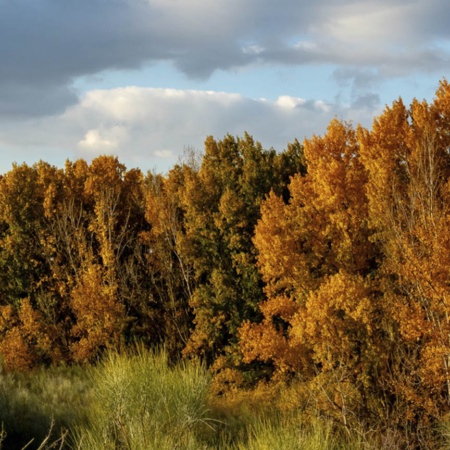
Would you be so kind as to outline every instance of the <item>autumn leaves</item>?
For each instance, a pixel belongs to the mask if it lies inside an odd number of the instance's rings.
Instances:
[[[217,392],[254,386],[258,383],[303,383],[320,410],[350,426],[351,421],[394,423],[405,417],[413,423],[430,421],[448,411],[450,400],[450,86],[443,80],[432,103],[414,101],[408,110],[400,99],[376,118],[371,131],[333,119],[324,135],[291,144],[281,153],[264,149],[249,136],[206,140],[203,158],[194,156],[165,175],[128,170],[113,157],[98,157],[90,165],[81,160],[58,169],[45,163],[16,166],[0,179],[0,349],[6,369],[27,369],[43,363],[94,361],[105,348],[124,346],[139,339],[149,345],[164,344],[171,355],[201,356],[215,372]]]
[[[326,384],[328,401],[322,407],[326,413],[338,413],[347,424],[349,413],[354,419],[390,423],[405,419],[423,423],[448,411],[450,388],[450,306],[448,297],[450,276],[449,215],[450,159],[449,112],[450,86],[443,81],[432,104],[414,101],[409,110],[399,100],[375,120],[372,131],[353,128],[336,120],[332,121],[325,135],[305,141],[304,150],[308,172],[305,176],[295,175],[290,185],[290,200],[286,202],[272,194],[262,205],[262,217],[255,229],[254,242],[258,252],[257,264],[265,284],[266,299],[259,305],[264,319],[256,324],[246,321],[240,329],[241,349],[246,363],[257,360],[273,364],[273,380],[299,377],[310,385],[318,399]]]

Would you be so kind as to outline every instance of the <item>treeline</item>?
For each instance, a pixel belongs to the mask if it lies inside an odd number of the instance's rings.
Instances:
[[[137,341],[150,345],[162,343],[171,354],[201,355],[210,363],[237,347],[237,331],[244,320],[256,321],[261,315],[257,304],[263,300],[262,281],[256,265],[256,251],[252,240],[255,226],[260,216],[260,204],[272,188],[280,195],[287,195],[289,178],[303,168],[302,146],[297,141],[281,154],[264,150],[247,134],[243,139],[226,136],[221,142],[208,137],[203,158],[191,154],[186,162],[176,166],[165,176],[128,169],[114,157],[100,156],[89,165],[84,160],[68,161],[63,169],[41,162],[32,166],[16,165],[0,179],[0,349],[6,369],[27,369],[46,363],[94,361],[105,348],[122,346]]]
[[[67,162],[63,170],[41,162],[33,166],[17,165],[0,179],[0,349],[6,370],[27,369],[44,364],[95,361],[105,348],[119,348],[138,341],[150,346],[162,343],[172,356],[200,356],[215,374],[215,393],[240,392],[256,387],[261,392],[272,386],[298,386],[291,407],[313,407],[349,428],[395,427],[416,437],[450,411],[450,85],[443,80],[432,103],[413,101],[408,109],[400,99],[375,119],[371,131],[333,119],[324,135],[291,144],[282,153],[264,149],[249,136],[206,139],[203,157],[189,157],[165,175],[128,170],[114,157],[101,156],[88,165],[85,161]]]

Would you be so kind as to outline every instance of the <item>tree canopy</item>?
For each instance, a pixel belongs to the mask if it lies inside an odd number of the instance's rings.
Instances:
[[[187,158],[164,175],[127,168],[112,156],[99,156],[89,164],[82,159],[58,168],[45,163],[15,165],[0,178],[0,352],[5,370],[29,370],[38,365],[95,361],[106,348],[120,348],[138,340],[149,346],[164,345],[172,357],[201,357],[214,373],[217,392],[298,383],[314,396],[316,408],[348,427],[353,420],[369,428],[376,423],[429,424],[450,411],[450,87],[443,79],[432,102],[414,100],[407,108],[400,98],[375,119],[371,130],[333,119],[324,135],[290,143],[285,151],[266,150],[249,135],[206,139],[204,153]]]

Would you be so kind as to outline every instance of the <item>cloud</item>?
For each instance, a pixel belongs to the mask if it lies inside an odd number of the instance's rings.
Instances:
[[[78,104],[72,106],[60,115],[7,126],[0,123],[0,151],[15,146],[28,149],[29,154],[35,153],[35,162],[44,155],[43,150],[52,148],[53,156],[59,149],[59,154],[66,155],[69,148],[73,150],[72,159],[79,157],[89,160],[100,154],[115,154],[129,167],[139,167],[145,170],[155,169],[162,171],[169,170],[188,147],[202,151],[205,138],[209,135],[221,140],[227,133],[241,137],[247,131],[266,148],[273,147],[280,151],[296,138],[300,140],[313,134],[324,134],[329,121],[336,115],[343,120],[358,116],[369,126],[376,106],[371,98],[369,104],[361,103],[345,109],[317,99],[304,99],[296,97],[282,96],[273,101],[265,99],[253,99],[238,94],[210,91],[126,87],[108,90],[89,91]]]
[[[124,126],[118,125],[108,127],[99,129],[91,129],[86,132],[82,140],[78,142],[78,147],[83,151],[85,151],[89,154],[93,153],[94,155],[99,153],[112,153],[117,152],[120,148],[124,148],[127,141],[128,130]]]
[[[152,62],[170,61],[190,78],[205,79],[215,71],[262,65],[287,65],[330,64],[349,69],[375,69],[383,77],[403,76],[415,72],[436,71],[440,77],[450,66],[448,44],[450,37],[448,24],[450,13],[446,0],[336,0],[332,2],[325,0],[279,0],[161,0],[0,0],[0,117],[58,114],[67,107],[77,103],[76,93],[69,87],[76,78],[109,70],[137,69]]]

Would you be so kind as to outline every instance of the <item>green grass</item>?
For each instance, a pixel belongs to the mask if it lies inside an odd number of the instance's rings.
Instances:
[[[122,448],[127,449],[172,449],[176,448],[193,449],[200,449],[202,435],[207,434],[214,429],[214,421],[209,415],[206,401],[210,380],[208,372],[199,364],[188,362],[169,367],[167,355],[164,351],[154,352],[141,350],[124,354],[110,353],[101,364],[89,372],[94,385],[89,414],[88,425],[77,428],[77,444],[80,448],[93,450]]]
[[[327,449],[332,450],[340,448],[332,434],[330,428],[323,425],[319,427],[306,429],[298,425],[277,419],[265,419],[257,422],[251,429],[250,435],[246,443],[240,443],[236,446],[238,450],[269,450],[273,449],[296,450],[300,449],[311,450]]]
[[[40,449],[113,450],[217,450],[249,450],[296,449],[319,450],[396,449],[399,441],[395,435],[349,436],[340,432],[331,423],[319,418],[309,417],[306,425],[300,415],[281,413],[268,406],[255,409],[249,402],[235,406],[220,407],[220,400],[209,401],[210,375],[200,363],[190,361],[170,365],[165,351],[149,351],[139,348],[122,354],[111,352],[97,365],[87,368],[77,366],[41,369],[28,374],[0,374],[0,450]],[[442,435],[449,435],[450,426],[443,424]]]
[[[54,442],[68,430],[76,424],[80,424],[87,420],[86,407],[91,390],[91,386],[84,370],[79,367],[56,367],[48,369],[40,369],[30,373],[0,374],[0,420],[4,434],[1,446],[1,450],[20,449],[31,442],[27,449],[37,449],[47,438]]]

